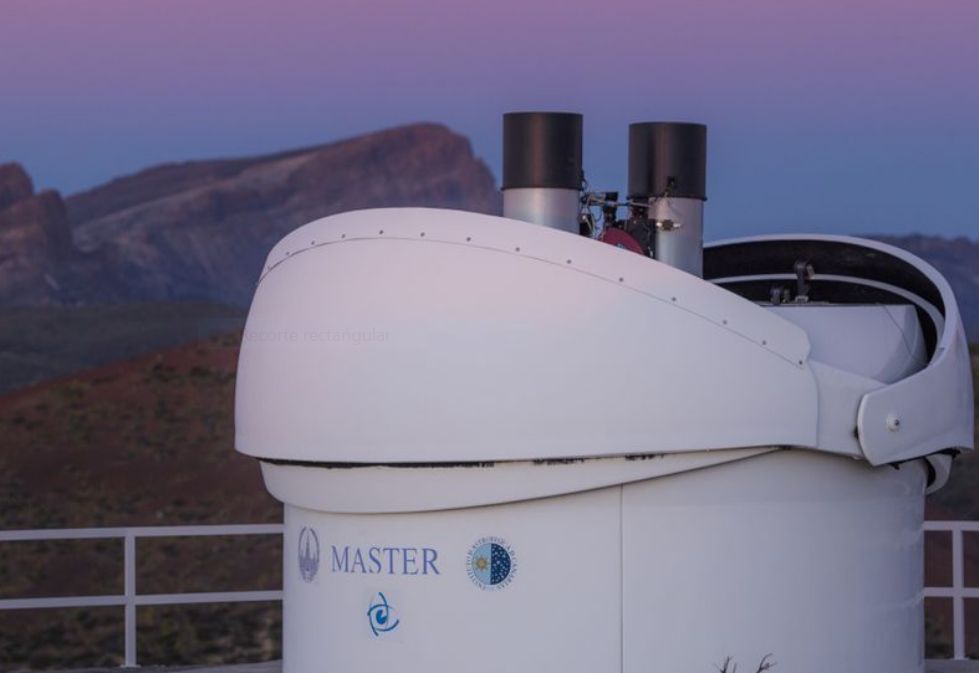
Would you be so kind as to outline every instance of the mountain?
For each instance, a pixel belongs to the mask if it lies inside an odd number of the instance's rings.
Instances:
[[[17,203],[31,198],[34,194],[34,186],[28,174],[18,164],[0,164],[0,212]]]
[[[97,260],[91,256],[83,254],[76,248],[68,221],[66,206],[59,193],[51,190],[35,193],[32,181],[23,168],[16,164],[2,164],[0,168],[0,304],[43,305],[61,303],[74,285],[89,286],[102,275]]]
[[[474,155],[467,139],[438,124],[414,124],[326,145],[253,158],[188,162],[154,167],[64,199],[52,190],[36,195],[24,169],[10,163],[0,168],[0,306],[67,305],[160,300],[197,300],[242,306],[248,303],[266,253],[280,237],[308,221],[342,211],[381,206],[422,206],[456,208],[492,213],[500,210],[500,196],[489,168]]]
[[[36,192],[29,175],[17,164],[0,164],[0,392],[95,365],[187,342],[215,332],[206,326],[215,320],[229,330],[239,327],[243,308],[249,301],[266,253],[282,235],[306,222],[332,213],[368,207],[408,205],[457,208],[492,213],[500,212],[501,200],[491,170],[474,155],[467,139],[437,124],[413,124],[329,144],[254,157],[183,162],[156,166],[66,198],[52,190]],[[933,263],[952,282],[971,340],[979,340],[979,242],[917,235],[877,238],[906,249]]]
[[[64,199],[55,191],[36,193],[26,172],[16,164],[0,165],[0,306],[81,305],[143,301],[191,300],[246,306],[268,249],[285,233],[313,219],[338,212],[370,207],[417,205],[498,213],[502,202],[492,174],[484,162],[474,156],[468,139],[439,124],[413,124],[329,144],[256,157],[174,163],[153,167]],[[875,237],[924,257],[947,276],[955,290],[972,340],[979,337],[979,241],[915,235]]]

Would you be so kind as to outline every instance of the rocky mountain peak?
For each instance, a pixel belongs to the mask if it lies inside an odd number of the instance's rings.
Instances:
[[[62,303],[64,296],[59,279],[65,276],[66,269],[78,256],[68,224],[66,205],[58,192],[47,190],[15,200],[0,212],[0,290],[9,297],[16,297],[19,304],[39,304]],[[19,185],[19,194],[24,194],[25,177],[15,175],[16,179],[5,184]],[[11,188],[6,194],[15,192]]]
[[[31,178],[21,165],[14,163],[0,164],[0,212],[18,202],[30,198],[34,193],[34,187]]]

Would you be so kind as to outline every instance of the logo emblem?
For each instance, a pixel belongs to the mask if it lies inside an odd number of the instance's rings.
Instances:
[[[301,577],[303,581],[308,583],[312,582],[318,571],[320,560],[320,545],[317,534],[313,528],[307,527],[303,527],[300,532],[298,546],[298,564]]]
[[[477,541],[470,550],[467,556],[467,572],[472,582],[480,588],[487,590],[496,590],[503,589],[512,581],[517,569],[517,561],[516,556],[512,549],[503,539],[495,537],[486,537]]]
[[[393,615],[393,610],[389,604],[384,594],[378,591],[377,598],[370,606],[367,612],[369,620],[370,627],[375,637],[379,636],[380,634],[392,631],[398,627],[400,619],[392,619]]]

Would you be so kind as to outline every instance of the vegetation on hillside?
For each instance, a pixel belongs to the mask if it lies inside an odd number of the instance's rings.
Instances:
[[[203,302],[153,302],[78,307],[48,306],[0,308],[0,394],[54,378],[70,375],[82,370],[130,358],[240,329],[244,323],[245,312],[242,308]]]
[[[4,529],[281,521],[281,507],[265,492],[256,462],[233,452],[233,396],[238,337],[225,336],[88,372],[63,380],[0,397],[0,509]],[[281,613],[276,603],[138,609],[140,664],[191,664],[265,660],[280,656]],[[144,593],[281,588],[281,542],[274,536],[262,537],[146,540],[138,542],[137,590]],[[0,671],[122,664],[122,608],[0,612]],[[0,544],[0,596],[7,597],[101,594],[119,594],[122,590],[122,549],[119,540]]]

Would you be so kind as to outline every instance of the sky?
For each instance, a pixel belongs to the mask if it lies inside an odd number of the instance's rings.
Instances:
[[[708,200],[705,218],[708,239],[775,232],[866,233],[928,233],[979,238],[979,0],[611,0],[478,0],[0,0],[0,161],[22,162],[39,186],[70,194],[159,162],[256,154],[321,143],[416,121],[439,121],[467,136],[500,179],[502,113],[515,110],[564,110],[584,113],[586,176],[595,189],[625,189],[628,123],[684,119],[708,124]]]

